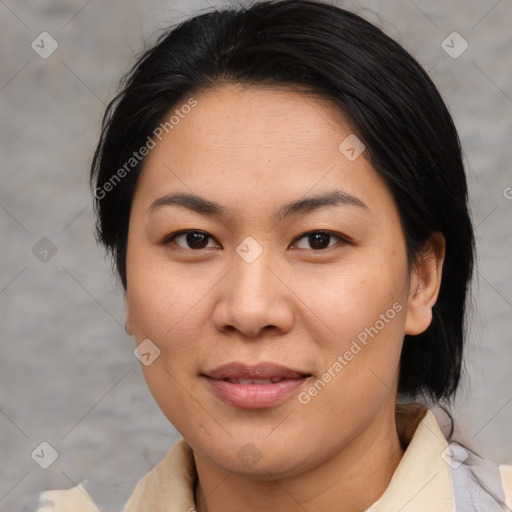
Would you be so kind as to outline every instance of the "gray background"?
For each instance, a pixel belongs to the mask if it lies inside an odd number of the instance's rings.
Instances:
[[[1,248],[0,303],[0,379],[0,510],[36,510],[39,490],[70,487],[87,478],[105,507],[117,507],[129,494],[137,480],[161,459],[178,437],[152,399],[133,351],[135,342],[124,331],[122,293],[111,275],[110,264],[95,245],[88,170],[105,105],[114,94],[118,79],[134,60],[134,54],[155,39],[155,31],[219,2],[125,1],[78,0],[37,2],[0,0],[0,111],[2,117],[0,203]],[[466,161],[480,259],[473,286],[475,304],[466,359],[470,381],[465,379],[454,408],[461,439],[495,462],[512,463],[512,341],[510,333],[512,326],[512,200],[505,198],[507,187],[512,187],[512,0],[428,0],[368,1],[338,3],[376,22],[419,60],[439,87],[453,115],[461,137]],[[30,455],[42,441],[48,441],[60,455],[48,469],[39,468]],[[449,56],[440,45],[453,30],[459,32],[470,46],[457,60]],[[48,31],[60,46],[48,59],[42,59],[30,46],[42,31]],[[105,481],[103,491],[95,484]]]

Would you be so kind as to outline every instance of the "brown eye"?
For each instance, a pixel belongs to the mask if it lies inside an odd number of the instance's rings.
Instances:
[[[311,248],[315,250],[323,250],[328,248],[335,244],[330,244],[332,237],[346,243],[346,240],[340,236],[328,231],[312,231],[308,233],[306,233],[295,240],[299,240],[306,239],[306,243],[309,244],[309,247],[298,247],[301,249],[307,249]]]
[[[173,242],[177,245],[186,249],[200,250],[206,248],[208,244],[208,241],[213,238],[206,233],[201,231],[193,230],[185,230],[171,235],[166,237],[163,242],[163,245],[167,245]],[[184,240],[184,242],[178,243],[177,240]]]

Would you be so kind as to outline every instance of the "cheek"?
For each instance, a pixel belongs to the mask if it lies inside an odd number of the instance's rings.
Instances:
[[[344,334],[337,337],[336,343],[323,346],[317,357],[323,361],[322,372],[297,398],[309,415],[314,416],[323,426],[326,436],[333,432],[337,435],[360,431],[363,425],[368,425],[386,403],[394,402],[398,376],[400,356],[403,338],[404,309],[399,301],[392,304],[387,303],[382,309],[382,319],[379,307],[375,309],[378,315],[357,312],[351,317],[341,317],[335,327]]]
[[[288,279],[293,285],[293,291],[300,299],[302,311],[314,313],[311,318],[315,318],[319,328],[323,330],[325,342],[335,348],[340,348],[340,342],[355,338],[361,332],[378,322],[377,329],[390,331],[389,324],[401,324],[403,315],[398,315],[399,310],[405,310],[406,291],[405,287],[406,277],[400,256],[391,254],[387,261],[383,261],[382,252],[366,254],[361,253],[346,259],[340,265],[316,269],[306,272],[301,269],[289,275]],[[381,329],[385,325],[387,329]]]
[[[406,289],[405,258],[390,251],[390,258],[382,259],[382,252],[344,262],[338,271],[332,271],[324,277],[312,275],[295,279],[297,286],[294,290],[307,307],[302,310],[312,310],[309,335],[315,339],[316,360],[321,362],[322,374],[319,379],[329,385],[318,384],[325,406],[335,403],[342,407],[352,404],[356,406],[362,400],[368,404],[373,401],[376,406],[395,385],[404,333],[406,302]],[[318,391],[312,390],[314,396]]]
[[[135,332],[137,340],[145,338],[152,338],[164,341],[173,337],[174,333],[184,322],[190,330],[190,326],[187,319],[195,314],[194,307],[200,303],[202,298],[207,294],[209,289],[208,282],[203,279],[184,274],[162,265],[158,262],[153,263],[150,257],[133,258],[132,270],[128,277],[127,302]]]
[[[206,314],[205,307],[206,301],[201,301],[209,289],[206,285],[186,279],[171,277],[177,274],[156,269],[146,264],[132,267],[138,271],[131,273],[128,281],[127,300],[137,345],[148,339],[155,345],[155,351],[158,355],[151,364],[146,366],[141,360],[141,367],[149,389],[162,411],[173,425],[182,420],[183,411],[188,411],[192,405],[186,390],[190,390],[190,381],[195,375],[199,355],[204,335],[201,331],[204,322],[199,317]]]
[[[205,324],[198,317],[206,314],[200,298],[207,291],[198,286],[194,287],[189,281],[184,282],[162,276],[157,279],[147,270],[131,280],[128,298],[132,319],[135,326],[134,334],[138,344],[148,339],[155,345],[158,356],[147,366],[141,360],[141,367],[148,387],[157,404],[170,422],[179,430],[186,427],[188,418],[201,417],[195,400],[191,400],[194,391],[190,384],[196,375],[198,358],[205,338],[200,327]]]

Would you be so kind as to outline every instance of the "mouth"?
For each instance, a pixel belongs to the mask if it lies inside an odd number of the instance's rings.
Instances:
[[[313,375],[272,363],[262,363],[255,365],[248,365],[241,363],[231,363],[201,374],[210,389],[216,397],[231,406],[247,409],[257,409],[275,406],[287,399]]]

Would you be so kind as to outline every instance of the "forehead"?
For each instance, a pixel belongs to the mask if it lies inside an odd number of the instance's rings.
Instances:
[[[315,158],[320,152],[315,148],[324,148],[330,144],[337,148],[340,137],[344,138],[353,131],[333,102],[309,94],[282,89],[267,88],[260,86],[244,86],[233,84],[226,84],[200,93],[195,96],[198,105],[171,131],[182,147],[198,147],[206,149],[219,158],[228,150],[227,158],[243,151],[263,156],[279,156],[283,159],[299,159],[304,156]]]
[[[366,203],[391,199],[385,183],[363,155],[350,161],[338,146],[350,136],[354,136],[351,126],[332,102],[305,93],[259,87],[229,84],[192,95],[197,104],[179,117],[179,121],[156,144],[147,157],[136,195],[143,195],[148,202],[173,189],[199,194],[208,197],[241,198],[262,203],[295,199],[311,192],[317,193],[338,188],[359,197]],[[176,104],[171,111],[180,110],[180,104]]]

